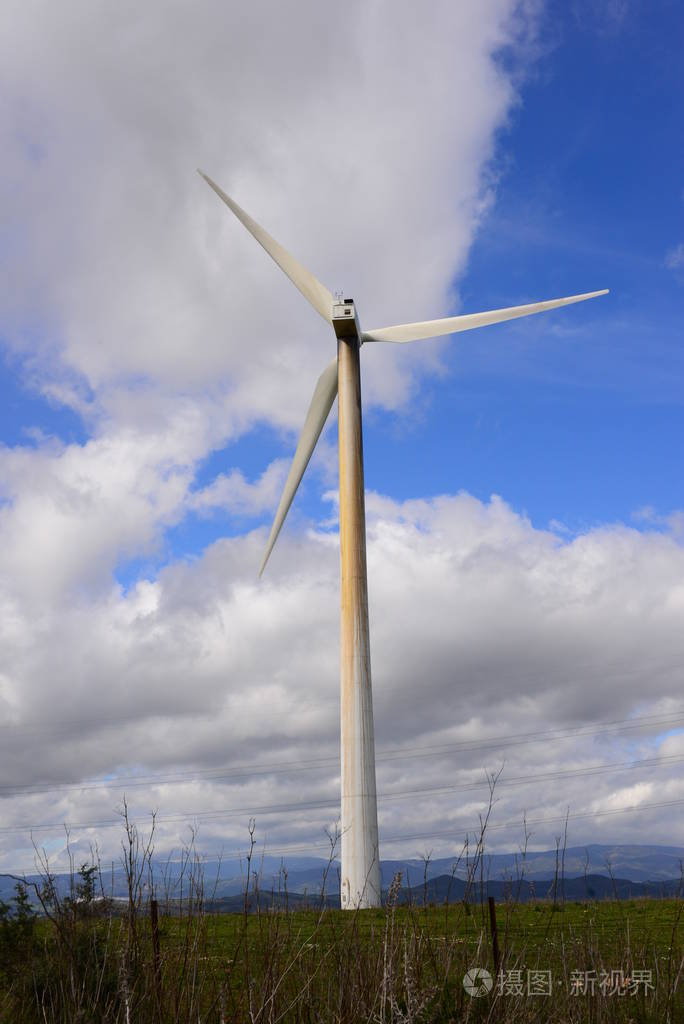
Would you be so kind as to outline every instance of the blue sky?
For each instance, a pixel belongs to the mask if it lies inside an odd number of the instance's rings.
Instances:
[[[335,351],[333,335],[194,172],[201,165],[328,286],[355,296],[363,328],[499,307],[608,288],[611,295],[540,316],[408,346],[368,345],[361,351],[378,750],[438,745],[657,714],[660,725],[621,736],[505,754],[511,775],[649,756],[684,757],[680,724],[682,637],[684,182],[684,21],[679,4],[616,0],[599,3],[438,2],[427,12],[412,4],[350,0],[345,53],[339,52],[336,4],[304,3],[295,16],[264,0],[249,6],[202,0],[204,16],[149,6],[124,26],[116,14],[69,0],[61,17],[46,3],[39,25],[16,3],[11,37],[2,47],[0,130],[4,144],[0,353],[0,722],[13,724],[1,771],[9,780],[68,782],[245,765],[252,760],[327,758],[337,742],[336,416],[307,472],[262,584],[255,582],[265,537],[316,379]],[[334,769],[300,787],[277,774],[237,788],[227,782],[135,792],[141,809],[290,804],[294,788],[313,801],[338,793]],[[47,819],[98,820],[114,798],[91,791],[0,803],[0,826]],[[677,768],[646,779],[604,777],[589,811],[684,797]],[[472,777],[484,762],[379,766],[380,790]],[[534,791],[536,816],[588,809],[582,783]],[[308,843],[328,822],[305,813],[268,824],[274,843]],[[416,834],[415,808],[394,801],[384,812],[380,834]],[[435,800],[424,812],[426,831],[480,812]],[[572,837],[577,842],[634,838],[627,817]],[[666,814],[644,811],[637,823],[659,841],[674,840]],[[28,840],[0,837],[0,861],[30,856]],[[209,847],[238,842],[238,824],[208,830]],[[499,813],[512,820],[523,806],[512,788]],[[178,841],[179,825],[161,829],[161,847]],[[340,143],[338,125],[353,124],[354,146]],[[49,736],[38,748],[25,739],[37,727]],[[37,60],[45,70],[38,81],[26,75]]]
[[[582,26],[567,4],[549,8],[541,41],[549,46],[522,92],[522,101],[499,140],[503,156],[494,203],[475,239],[466,274],[456,282],[463,312],[608,287],[611,296],[537,318],[455,337],[443,356],[449,375],[424,385],[417,399],[420,417],[370,417],[365,436],[368,485],[401,498],[462,488],[486,500],[494,492],[502,495],[541,527],[556,519],[574,530],[617,520],[632,522],[632,512],[647,504],[664,513],[682,506],[684,407],[681,383],[684,369],[683,266],[676,272],[666,266],[666,255],[680,244],[684,219],[684,154],[681,8],[674,4],[638,7],[619,25],[599,27],[592,18]]]
[[[496,205],[476,240],[461,294],[468,307],[492,289],[498,303],[540,287],[543,294],[610,286],[611,296],[553,316],[560,335],[542,323],[498,328],[497,352],[488,381],[488,357],[475,352],[481,338],[469,337],[454,360],[461,397],[469,370],[483,398],[473,400],[485,431],[471,430],[469,438],[480,457],[463,467],[466,487],[480,494],[499,488],[540,525],[554,517],[574,528],[599,521],[628,520],[636,507],[652,503],[661,513],[681,506],[682,435],[682,274],[666,267],[667,254],[679,245],[684,207],[683,180],[681,11],[676,4],[659,4],[656,11],[642,4],[611,30],[598,31],[594,18],[580,25],[568,5],[556,5],[549,13],[549,34],[558,43],[540,60],[536,77],[527,84],[506,145],[508,165],[499,185]]]

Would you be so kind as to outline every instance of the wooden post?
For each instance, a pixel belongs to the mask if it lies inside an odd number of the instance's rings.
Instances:
[[[381,906],[381,887],[378,834],[368,608],[359,346],[358,336],[338,337],[338,380],[340,496],[341,618],[341,844],[342,848],[341,897],[342,909]]]
[[[495,901],[493,896],[489,896],[488,898],[490,925],[492,940],[493,955],[495,972],[495,978],[498,977],[500,969],[500,954],[498,942],[498,936],[496,914]]]
[[[161,973],[160,950],[158,915],[158,902],[154,897],[150,901],[150,917],[153,959],[154,980],[158,1014],[161,1014]]]

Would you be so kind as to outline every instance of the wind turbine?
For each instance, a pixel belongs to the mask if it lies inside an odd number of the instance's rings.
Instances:
[[[514,307],[361,331],[353,299],[336,300],[328,289],[305,268],[202,171],[198,172],[278,265],[319,314],[333,328],[337,341],[337,354],[318,379],[270,533],[259,572],[261,576],[334,401],[338,397],[339,453],[339,520],[341,571],[341,900],[342,908],[381,906],[381,885],[378,834],[367,588],[365,512],[359,353],[363,343],[386,342],[404,343],[459,332],[541,312],[606,294],[608,289]]]

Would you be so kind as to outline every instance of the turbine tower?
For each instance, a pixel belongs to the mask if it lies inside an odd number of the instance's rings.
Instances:
[[[338,397],[339,457],[339,518],[341,582],[341,906],[347,909],[381,906],[381,885],[378,833],[368,611],[365,514],[359,353],[363,343],[380,342],[403,343],[467,330],[549,310],[608,293],[604,290],[490,311],[362,331],[352,299],[339,300],[204,173],[198,171],[333,330],[337,340],[337,354],[318,379],[270,533],[259,572],[261,576],[334,401]]]

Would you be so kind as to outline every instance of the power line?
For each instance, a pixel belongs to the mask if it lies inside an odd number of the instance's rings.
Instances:
[[[637,814],[642,811],[653,810],[684,805],[684,798],[675,800],[634,805],[628,807],[530,819],[525,817],[524,822],[526,828],[531,825],[563,824],[567,821],[572,821],[628,814]],[[481,831],[480,826],[468,829],[452,829],[445,831],[387,836],[381,836],[380,842],[385,845],[392,845],[401,842],[439,838],[467,837],[473,835],[479,836]],[[331,843],[329,842],[286,844],[267,849],[267,856],[277,856],[285,854],[310,853],[314,850],[331,850]],[[520,811],[517,819],[498,824],[487,824],[485,832],[520,829],[523,822],[524,811]],[[229,851],[223,848],[216,853],[204,854],[205,859],[214,858],[236,858],[245,856],[246,845]]]
[[[111,789],[119,790],[160,785],[180,784],[198,780],[215,781],[246,778],[325,769],[339,766],[339,756],[292,761],[269,762],[248,766],[238,766],[208,769],[180,770],[173,773],[89,781],[85,784],[77,783],[0,785],[0,796],[9,797],[16,795]],[[482,741],[463,741],[457,744],[427,745],[405,748],[390,748],[378,752],[376,758],[378,764],[395,760],[413,759],[485,750],[495,750],[526,744],[613,734],[662,725],[673,725],[684,721],[684,711],[667,715],[643,716],[600,723],[596,726],[571,729],[559,729],[494,736]]]
[[[583,819],[617,815],[629,813],[637,813],[643,810],[656,809],[684,805],[684,798],[675,800],[630,806],[630,807],[588,812],[533,819],[525,818],[525,827],[538,824],[552,824]],[[478,830],[469,830],[459,829],[441,832],[425,833],[392,837],[383,837],[383,843],[391,843],[413,839],[421,839],[453,836],[458,835],[468,835]],[[487,824],[485,831],[502,830],[521,826],[521,820],[498,824]]]
[[[325,810],[339,805],[339,797],[329,799],[260,806],[225,808],[202,811],[185,811],[158,817],[156,821],[163,823],[193,820],[207,822],[228,817],[278,814],[283,815],[313,810]],[[498,779],[495,786],[516,786],[561,779],[591,776],[619,771],[665,767],[684,762],[684,756],[672,755],[661,758],[655,758],[632,761],[607,763],[579,768]],[[79,829],[116,827],[121,824],[121,817],[88,822],[9,825],[0,827],[0,834],[11,834],[20,832],[61,830],[66,827]],[[441,794],[473,791],[489,788],[489,780],[445,787],[425,787],[378,794],[385,801],[404,799],[409,796]]]
[[[676,800],[636,805],[624,808],[612,809],[603,811],[579,812],[575,814],[554,816],[534,819],[525,818],[525,827],[531,825],[565,823],[566,820],[570,821],[607,816],[638,813],[643,810],[649,810],[684,805],[684,798]],[[458,829],[428,833],[421,833],[390,836],[381,836],[380,842],[387,845],[411,840],[437,838],[449,838],[459,836],[480,835],[480,827],[468,829]],[[269,855],[274,855],[318,849],[330,849],[330,843],[313,845],[303,844],[283,846],[269,851]],[[520,812],[520,818],[499,824],[487,824],[485,832],[493,830],[502,831],[521,827],[524,812]],[[232,851],[221,851],[224,857],[244,855],[244,848]]]
[[[643,725],[652,726],[672,724],[684,721],[684,713],[668,716],[650,716],[600,723],[600,727],[578,727],[578,730],[552,730],[528,733],[514,734],[509,736],[493,737],[488,742],[475,742],[470,746],[467,741],[458,745],[442,745],[419,748],[408,748],[408,752],[415,749],[416,753],[404,753],[403,756],[425,757],[442,751],[446,753],[451,751],[464,752],[472,750],[500,749],[506,747],[530,743],[545,742],[549,739],[556,740],[582,738],[586,736],[613,734],[636,729],[641,729]],[[402,756],[402,751],[387,752],[387,755],[378,759],[393,760]],[[602,724],[610,727],[603,729]]]

